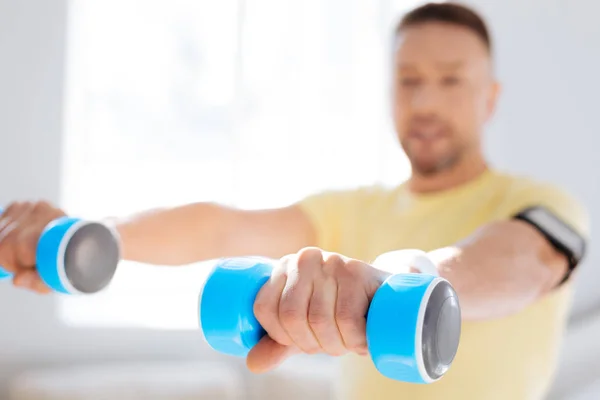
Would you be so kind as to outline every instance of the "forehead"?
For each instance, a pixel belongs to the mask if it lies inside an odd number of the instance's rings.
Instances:
[[[465,27],[445,23],[431,22],[405,28],[395,39],[395,53],[397,64],[417,66],[425,64],[462,64],[472,62],[489,61],[489,53],[483,41],[476,33]]]

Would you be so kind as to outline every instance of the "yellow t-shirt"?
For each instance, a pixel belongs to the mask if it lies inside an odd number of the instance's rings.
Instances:
[[[487,171],[476,179],[453,189],[426,195],[416,195],[408,191],[405,185],[390,189],[376,186],[360,188],[356,190],[326,192],[306,198],[300,204],[315,226],[319,247],[365,261],[373,261],[380,253],[405,248],[413,248],[428,251],[453,244],[469,235],[480,226],[495,220],[508,218],[527,206],[543,205],[552,210],[584,235],[588,234],[588,216],[581,204],[572,197],[554,186],[529,179],[493,171]],[[460,345],[453,364],[447,374],[435,383],[426,385],[409,384],[388,379],[377,372],[370,358],[348,355],[341,358],[341,375],[336,383],[338,398],[346,400],[390,400],[394,399],[421,400],[531,400],[543,398],[552,381],[570,303],[571,283],[566,283],[519,313],[508,317],[478,322],[463,321]]]

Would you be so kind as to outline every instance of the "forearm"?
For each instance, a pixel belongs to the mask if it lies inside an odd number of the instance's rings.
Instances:
[[[209,203],[196,203],[172,208],[151,210],[136,214],[114,221],[121,240],[123,258],[127,260],[162,265],[179,265],[216,258],[222,256],[224,243],[223,239],[226,235],[224,230],[231,224],[227,221],[229,213],[221,206]]]
[[[128,260],[161,265],[178,265],[224,257],[255,255],[277,258],[297,251],[303,247],[314,245],[314,232],[306,216],[296,207],[269,210],[249,211],[239,210],[212,203],[196,203],[173,208],[148,211],[115,222],[121,238],[123,257]]]
[[[483,228],[470,238],[455,245],[433,251],[428,254],[437,266],[440,275],[450,282],[458,293],[464,319],[483,319],[500,317],[516,313],[529,305],[542,295],[557,285],[566,268],[565,259],[545,243],[543,238],[532,228],[518,221],[508,221],[493,224]]]

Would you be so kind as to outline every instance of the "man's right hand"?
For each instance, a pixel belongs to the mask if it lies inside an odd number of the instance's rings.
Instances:
[[[10,204],[0,216],[0,267],[14,275],[13,282],[15,286],[35,291],[42,294],[50,292],[49,288],[42,282],[36,270],[36,252],[38,240],[46,226],[52,221],[66,215],[63,211],[44,201],[37,202],[15,202]]]
[[[280,209],[251,211],[239,210],[212,203],[193,203],[171,208],[151,210],[112,221],[120,235],[123,259],[147,264],[162,265],[181,265],[223,257],[242,256],[249,254],[259,254],[273,258],[278,258],[302,248],[314,245],[315,235],[311,222],[298,206],[292,206]],[[9,205],[0,216],[0,267],[14,274],[14,285],[42,293],[50,292],[37,273],[35,266],[37,243],[47,224],[58,218],[66,215],[63,211],[46,202],[16,202]]]

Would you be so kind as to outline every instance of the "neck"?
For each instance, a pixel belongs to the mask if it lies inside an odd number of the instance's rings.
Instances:
[[[488,167],[486,162],[481,155],[477,157],[469,157],[468,159],[458,163],[452,167],[433,174],[420,174],[413,171],[408,183],[410,190],[415,193],[426,193],[447,190],[466,183],[476,178],[486,171]]]

